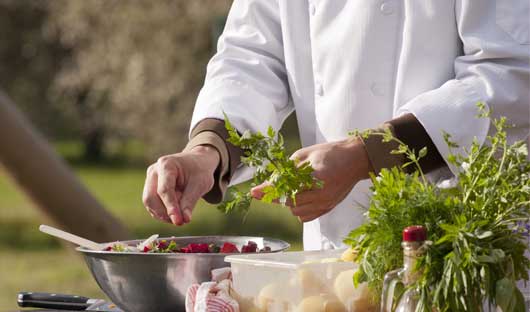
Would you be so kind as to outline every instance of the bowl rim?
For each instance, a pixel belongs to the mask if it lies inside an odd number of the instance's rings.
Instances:
[[[86,255],[108,255],[125,256],[129,255],[142,256],[176,257],[207,256],[205,257],[225,256],[230,255],[247,254],[245,253],[155,253],[133,252],[121,252],[101,250],[90,250],[80,246],[75,248],[75,250]],[[207,235],[203,236],[182,236],[160,237],[156,240],[187,239],[206,239],[211,238],[230,241],[230,239],[246,239],[250,240],[255,239],[263,239],[264,242],[282,245],[280,249],[268,251],[262,253],[273,253],[285,251],[291,247],[290,243],[283,240],[273,238],[257,236],[219,235]],[[134,240],[128,240],[108,242],[100,243],[103,244],[112,244],[117,242],[128,243],[140,243],[144,239],[138,239]]]

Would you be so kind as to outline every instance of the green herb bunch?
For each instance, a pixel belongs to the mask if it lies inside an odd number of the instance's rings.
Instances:
[[[244,154],[241,158],[241,162],[245,165],[255,168],[251,186],[256,186],[268,181],[268,185],[263,189],[264,195],[261,200],[265,202],[270,203],[277,200],[280,204],[285,205],[289,198],[296,205],[296,195],[300,191],[322,186],[322,182],[313,176],[313,169],[309,162],[300,163],[299,159],[291,159],[286,152],[282,135],[269,127],[266,136],[259,132],[253,133],[247,130],[241,136],[236,130],[225,114],[225,126],[228,131],[229,135],[228,141],[234,145],[243,149]],[[250,192],[242,192],[234,188],[230,188],[228,193],[228,197],[217,207],[222,211],[228,213],[236,211],[245,213],[249,210],[252,199]]]
[[[385,142],[393,140],[398,141],[400,148],[393,152],[403,154],[410,160],[405,166],[414,165],[418,170],[411,174],[406,174],[402,167],[383,171],[377,176],[372,176],[373,186],[373,196],[368,210],[366,223],[350,233],[345,242],[358,250],[359,269],[354,276],[354,283],[367,282],[380,295],[384,276],[389,271],[402,267],[401,233],[404,227],[417,224],[426,226],[432,244],[417,264],[424,273],[414,286],[419,291],[419,302],[416,311],[475,311],[481,311],[483,302],[501,307],[503,311],[524,311],[524,298],[516,286],[516,280],[528,280],[529,259],[523,254],[528,247],[528,231],[526,225],[530,218],[530,164],[527,159],[527,148],[523,142],[508,144],[506,137],[506,118],[491,120],[496,129],[496,134],[488,137],[482,147],[476,140],[464,155],[450,155],[448,161],[454,166],[461,169],[455,186],[450,188],[440,188],[426,181],[418,161],[427,154],[426,148],[416,152],[394,138],[390,132],[376,133],[365,132],[359,135],[380,135]],[[458,146],[445,134],[446,143],[452,149]],[[480,118],[490,118],[482,104]]]

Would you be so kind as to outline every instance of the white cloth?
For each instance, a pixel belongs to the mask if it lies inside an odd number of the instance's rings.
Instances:
[[[443,156],[447,157],[448,151],[442,137],[442,131],[447,131],[460,146],[468,146],[474,137],[481,143],[491,129],[489,120],[476,118],[476,102],[482,101],[492,108],[495,116],[505,115],[516,127],[508,131],[509,140],[524,139],[528,134],[530,119],[529,75],[530,39],[529,0],[389,0],[375,1],[319,0],[234,0],[223,35],[219,38],[218,51],[208,65],[206,80],[197,100],[191,127],[204,118],[223,118],[223,110],[238,130],[264,131],[270,125],[279,130],[283,120],[296,109],[302,144],[306,146],[317,143],[344,139],[350,130],[371,128],[408,111],[417,117]],[[367,204],[369,182],[362,182],[355,187],[346,199],[329,213],[304,226],[304,245],[307,250],[338,247],[348,232],[363,222],[363,212],[353,203]],[[248,170],[241,169],[234,175],[233,184],[249,178]]]

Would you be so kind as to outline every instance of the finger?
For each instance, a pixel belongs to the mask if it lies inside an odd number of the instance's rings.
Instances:
[[[252,197],[256,199],[260,200],[263,198],[264,194],[264,189],[272,184],[268,182],[265,182],[261,184],[252,188],[250,191]]]
[[[158,220],[171,224],[172,222],[168,216],[165,212],[164,215],[156,215],[150,211],[148,211],[151,217]]]
[[[180,205],[182,209],[183,217],[185,223],[189,223],[191,221],[193,209],[198,201],[207,191],[203,190],[203,188],[199,185],[191,184],[187,186],[182,195],[182,198],[180,202]]]
[[[167,214],[171,220],[173,224],[178,225],[183,225],[183,219],[180,207],[180,194],[177,194],[176,187],[176,182],[178,174],[176,171],[170,170],[166,168],[160,168],[160,165],[158,168],[158,180],[157,193],[166,208]]]
[[[329,211],[325,208],[328,207],[328,203],[324,203],[320,202],[319,203],[315,203],[290,207],[291,213],[295,216],[300,217],[311,216],[315,215],[319,216],[323,214],[327,211]]]
[[[322,201],[323,193],[319,190],[309,190],[307,191],[303,191],[297,194],[295,198],[295,203],[294,203],[290,200],[288,200],[288,206],[298,206],[310,204],[320,201]]]
[[[312,214],[301,216],[298,217],[298,220],[303,223],[312,221],[316,219],[322,215],[319,213],[317,214]]]
[[[305,205],[293,207],[290,208],[291,212],[293,215],[298,217],[299,221],[304,222],[308,222],[313,220],[319,217],[325,213],[323,212],[326,212],[321,209],[322,204],[317,205],[310,204],[306,205]]]
[[[150,166],[148,169],[144,186],[142,197],[142,201],[145,207],[151,215],[153,217],[160,220],[171,223],[171,221],[167,214],[166,210],[162,202],[157,193],[157,180],[158,176],[155,169],[154,171],[154,166]]]
[[[295,151],[289,158],[289,159],[294,160],[296,159],[297,160],[301,162],[302,162],[307,158],[306,153],[304,153],[303,154],[302,149]]]
[[[320,191],[321,190],[312,190],[308,191],[304,191],[300,193],[295,196],[295,200],[293,202],[292,198],[287,198],[286,203],[285,201],[285,206],[292,207],[309,204],[314,203],[312,202],[322,201],[322,196],[323,196]],[[275,203],[279,203],[279,201],[280,200],[276,199],[271,202]]]
[[[311,190],[307,191],[304,191],[295,196],[295,202],[291,198],[287,198],[285,205],[291,207],[299,205],[303,205],[312,203],[322,199],[322,195],[320,190]],[[251,195],[256,199],[261,200],[264,195],[264,188],[270,185],[270,182],[265,182],[251,189]],[[272,200],[272,202],[279,204],[279,199]]]

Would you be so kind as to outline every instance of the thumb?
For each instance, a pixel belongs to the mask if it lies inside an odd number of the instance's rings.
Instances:
[[[204,192],[202,192],[199,186],[193,183],[187,185],[184,191],[180,202],[180,206],[182,210],[184,222],[188,223],[191,221],[193,209],[198,201],[202,196]]]
[[[261,200],[264,195],[264,188],[271,185],[271,183],[266,181],[261,184],[251,188],[250,192],[252,197],[256,199]]]
[[[308,153],[307,148],[303,148],[294,152],[289,158],[290,160],[294,160],[300,163],[302,163],[306,161],[308,157]]]

